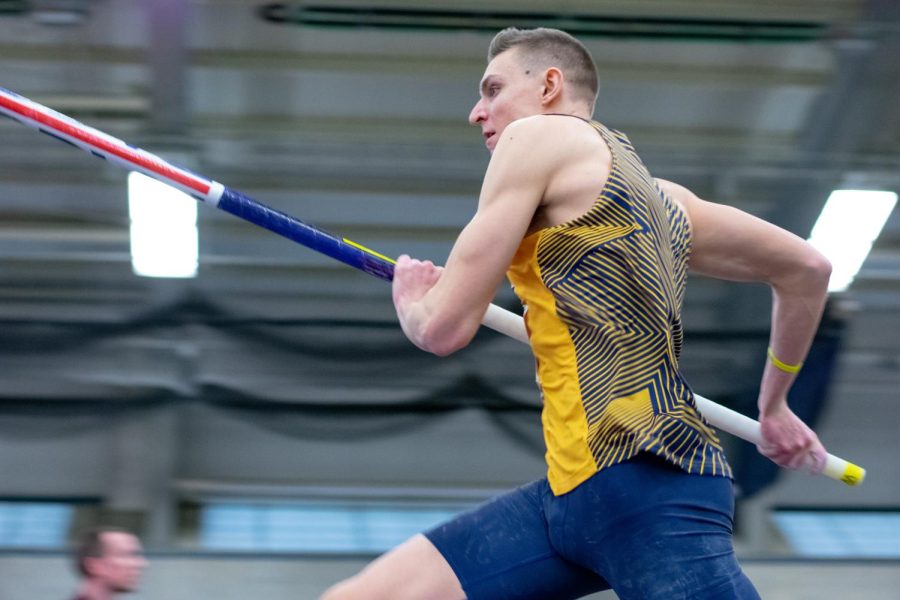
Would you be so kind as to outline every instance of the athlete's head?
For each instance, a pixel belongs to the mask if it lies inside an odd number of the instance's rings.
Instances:
[[[488,64],[480,85],[480,98],[471,111],[469,118],[470,123],[481,127],[488,147],[492,152],[501,133],[509,123],[520,118],[550,112],[576,113],[588,118],[592,113],[598,90],[597,68],[590,54],[581,42],[563,31],[544,28],[525,30],[509,28],[498,33],[491,42],[488,53]]]

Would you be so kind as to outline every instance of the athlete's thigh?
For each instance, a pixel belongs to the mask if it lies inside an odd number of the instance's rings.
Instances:
[[[732,534],[733,494],[730,480],[722,477],[690,475],[656,457],[640,455],[634,459],[603,471],[566,497],[560,515],[564,521],[568,539],[556,542],[571,560],[592,568],[603,574],[612,585],[621,600],[750,600],[759,598],[752,585],[743,573],[734,555]]]
[[[633,529],[633,534],[618,544],[617,563],[607,572],[621,600],[759,600],[759,596],[742,570],[735,556],[730,535],[719,531],[713,521],[701,523],[704,516],[683,509],[680,513],[661,518],[651,527]]]
[[[731,542],[718,534],[695,530],[679,516],[672,520],[661,520],[658,528],[637,530],[633,536],[619,545],[618,565],[607,572],[621,600],[759,600],[759,596],[752,584],[743,572],[734,554]]]
[[[372,562],[358,574],[332,587],[322,596],[322,600],[465,600],[465,594],[455,574],[447,562],[430,541],[422,535],[416,535]]]
[[[500,496],[425,533],[446,559],[456,574],[469,600],[563,600],[579,598],[592,592],[609,589],[607,582],[600,576],[563,558],[551,544],[543,503],[550,491],[544,479]]]

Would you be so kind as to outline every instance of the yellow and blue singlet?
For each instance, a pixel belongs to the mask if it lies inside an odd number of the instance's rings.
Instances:
[[[567,493],[600,470],[629,459],[642,451],[653,453],[691,473],[731,477],[731,471],[715,433],[699,413],[690,388],[679,373],[678,363],[683,337],[681,313],[691,242],[690,224],[679,205],[660,190],[625,135],[591,121],[613,154],[609,177],[590,210],[575,220],[538,230],[523,239],[508,270],[508,277],[525,308],[525,321],[536,362],[537,380],[543,396],[542,418],[550,487],[556,495]]]

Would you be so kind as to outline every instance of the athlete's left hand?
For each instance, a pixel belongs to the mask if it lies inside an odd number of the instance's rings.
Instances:
[[[757,446],[760,452],[780,466],[792,469],[807,468],[811,474],[820,474],[825,466],[827,452],[815,433],[798,417],[790,409],[785,401],[776,409],[760,415],[760,422],[764,443]]]

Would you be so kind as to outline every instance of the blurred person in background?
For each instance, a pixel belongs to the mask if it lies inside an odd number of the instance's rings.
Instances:
[[[77,590],[71,600],[111,600],[124,594],[136,591],[141,577],[148,564],[143,552],[142,545],[138,537],[127,530],[113,527],[100,527],[89,530],[83,534],[74,552],[74,566],[81,580]]]

